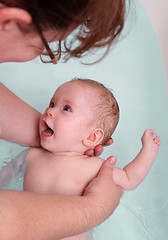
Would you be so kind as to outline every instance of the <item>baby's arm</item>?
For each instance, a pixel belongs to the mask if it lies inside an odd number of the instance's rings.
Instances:
[[[160,144],[160,140],[152,130],[147,129],[144,133],[141,140],[142,142],[142,147],[139,153],[134,160],[124,167],[124,169],[120,169],[116,168],[115,169],[113,173],[113,177],[116,184],[120,185],[123,189],[128,190],[136,188],[139,184],[143,181],[151,167],[152,164],[155,158]]]
[[[1,168],[0,173],[0,189],[3,188],[8,185],[13,178],[14,177],[20,172],[24,172],[25,170],[26,164],[26,160],[25,155],[26,157],[26,151],[22,151],[20,154],[15,157],[12,161],[7,163],[6,165]]]

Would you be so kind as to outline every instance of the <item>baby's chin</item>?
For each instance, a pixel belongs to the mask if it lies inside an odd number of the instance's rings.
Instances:
[[[82,147],[77,146],[75,147],[65,145],[67,144],[62,144],[62,146],[59,142],[59,144],[56,144],[56,142],[53,142],[51,138],[50,139],[48,138],[40,138],[40,141],[41,147],[47,151],[48,151],[56,155],[73,156],[78,156],[85,155],[85,153],[86,149]]]
[[[50,147],[49,147],[47,142],[45,141],[43,141],[45,140],[40,138],[40,145],[42,149],[43,147],[43,149],[51,152]]]
[[[46,141],[42,138],[40,142],[41,146],[43,149],[56,155],[66,155],[64,154],[68,151],[65,151],[65,149],[60,148],[53,146],[52,146]]]

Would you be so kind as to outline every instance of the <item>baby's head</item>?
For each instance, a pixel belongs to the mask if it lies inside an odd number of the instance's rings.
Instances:
[[[90,104],[94,105],[93,106],[93,112],[92,110],[93,116],[93,126],[97,128],[102,129],[104,133],[104,135],[100,143],[103,144],[110,138],[115,130],[119,120],[119,107],[117,102],[112,92],[102,84],[94,80],[88,79],[74,78],[74,79],[70,81],[81,85],[87,89],[90,88],[93,94],[91,97],[94,96],[94,102],[93,102],[93,98],[89,99],[92,101]]]
[[[119,118],[119,108],[116,100],[110,90],[109,90],[102,84],[89,79],[79,79],[77,78],[65,83],[58,87],[48,107],[43,114],[40,121],[41,146],[49,151],[57,153],[60,152],[74,152],[83,153],[88,149],[95,148],[96,145],[105,143],[112,135],[117,125]]]

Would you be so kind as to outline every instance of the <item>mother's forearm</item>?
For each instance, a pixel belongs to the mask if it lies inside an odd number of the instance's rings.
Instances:
[[[38,127],[39,119],[41,115],[39,112],[24,102],[1,83],[0,84],[0,138],[9,141],[29,146],[39,146],[39,142]]]
[[[39,194],[28,192],[20,192],[8,190],[2,190],[0,193],[0,239],[7,240],[16,240],[20,239],[25,240],[47,240],[56,240],[73,235],[75,235],[87,230],[95,225],[98,221],[95,213],[96,211],[96,206],[94,210],[90,207],[93,205],[89,198],[84,197],[62,196]]]

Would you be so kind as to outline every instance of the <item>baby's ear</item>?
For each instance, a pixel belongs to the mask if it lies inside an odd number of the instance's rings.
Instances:
[[[93,130],[88,137],[83,140],[83,144],[88,147],[91,148],[96,146],[100,144],[104,136],[104,131],[102,129],[98,128],[97,128]]]

